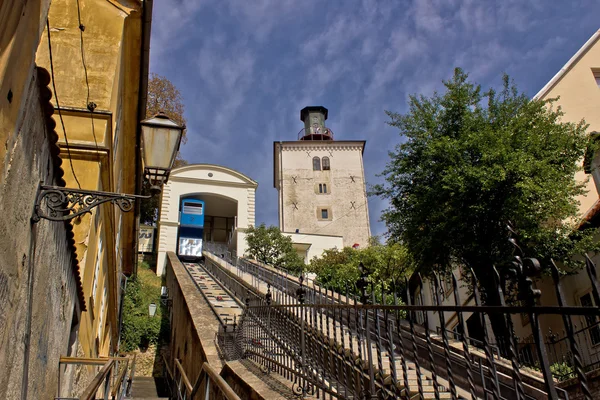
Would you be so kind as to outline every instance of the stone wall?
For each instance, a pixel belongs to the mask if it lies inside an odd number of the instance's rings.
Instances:
[[[167,361],[171,370],[175,367],[175,357],[180,361],[184,370],[193,386],[199,374],[203,362],[207,362],[217,370],[221,370],[223,364],[217,353],[217,349],[214,342],[215,334],[218,330],[219,323],[211,309],[181,263],[173,252],[168,252],[166,263],[166,281],[169,297],[172,301],[170,312],[171,335],[170,346],[171,359]]]
[[[344,246],[352,246],[357,243],[362,247],[369,246],[370,228],[362,154],[364,147],[364,141],[335,141],[331,142],[313,141],[277,142],[274,164],[275,172],[275,186],[279,191],[280,228],[283,232],[292,233],[298,230],[300,234],[317,234],[343,237]],[[318,157],[320,161],[326,156],[330,161],[330,170],[313,170],[313,157]],[[323,218],[322,209],[327,209],[327,218]],[[326,185],[326,190],[321,190],[320,185]],[[304,243],[300,237],[300,243]]]
[[[23,98],[17,99],[22,105],[22,117],[7,145],[0,195],[0,254],[0,366],[0,399],[20,399],[24,386],[29,399],[53,398],[57,393],[59,356],[75,355],[77,350],[76,333],[81,311],[84,307],[77,265],[75,261],[71,224],[43,220],[33,226],[30,221],[39,182],[49,185],[64,185],[56,141],[58,137],[53,130],[55,122],[52,118],[53,108],[50,102],[50,91],[46,86],[50,80],[48,72],[40,68],[32,68]],[[23,380],[23,371],[28,362],[28,373]]]

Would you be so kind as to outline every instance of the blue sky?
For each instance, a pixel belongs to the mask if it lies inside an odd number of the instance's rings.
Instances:
[[[417,0],[413,1],[355,0],[159,0],[154,2],[151,48],[151,71],[166,76],[180,89],[184,99],[188,141],[182,149],[183,155],[190,163],[215,163],[235,169],[258,181],[256,223],[277,224],[277,193],[273,186],[272,144],[274,140],[294,140],[303,123],[299,119],[299,110],[308,105],[323,105],[329,109],[328,125],[339,140],[367,140],[364,158],[367,183],[375,184],[388,159],[387,152],[402,140],[398,130],[387,126],[385,111],[406,112],[408,95],[416,93],[429,95],[442,87],[441,81],[450,77],[455,66],[461,67],[470,73],[471,78],[486,87],[500,85],[503,72],[508,73],[525,93],[532,96],[539,91],[599,27],[600,4],[596,1],[514,0]],[[369,208],[372,234],[384,234],[386,226],[378,220],[387,203],[377,198],[369,198]]]

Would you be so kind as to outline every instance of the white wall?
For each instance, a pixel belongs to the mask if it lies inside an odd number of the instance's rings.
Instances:
[[[362,154],[364,141],[295,141],[276,143],[274,156],[275,184],[279,191],[280,227],[283,232],[294,232],[299,229],[300,233],[319,234],[344,237],[344,246],[351,246],[356,243],[364,247],[369,244],[370,230]],[[330,160],[330,171],[313,171],[313,160],[315,156],[321,158],[327,156]],[[320,208],[328,208],[330,216],[329,220],[320,220]],[[327,194],[318,192],[318,184],[327,184]],[[281,155],[278,149],[282,148]]]
[[[284,232],[287,236],[291,237],[293,243],[308,245],[308,249],[304,255],[304,259],[305,263],[309,263],[313,257],[319,257],[323,254],[324,250],[338,248],[336,249],[343,250],[343,238],[340,236],[312,235],[308,234],[294,233],[290,233]]]

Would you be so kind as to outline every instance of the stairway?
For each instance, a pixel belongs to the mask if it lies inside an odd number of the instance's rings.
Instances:
[[[131,398],[135,400],[158,400],[162,399],[169,400],[169,395],[166,382],[163,378],[147,377],[135,377],[132,383]]]

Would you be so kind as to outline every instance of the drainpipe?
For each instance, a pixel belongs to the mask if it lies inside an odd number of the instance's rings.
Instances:
[[[280,179],[279,180],[281,196],[280,207],[281,212],[280,223],[280,229],[283,233],[284,229],[284,200],[283,193],[284,195],[283,188],[283,177],[282,172],[283,174],[282,159],[282,147],[283,143],[281,140],[279,143],[279,175]]]
[[[140,80],[138,100],[138,123],[136,133],[135,169],[136,175],[135,194],[141,194],[143,178],[142,162],[141,157],[141,126],[139,122],[145,119],[147,99],[149,68],[150,42],[151,28],[153,5],[153,0],[144,0],[142,14],[142,50],[140,66]],[[137,252],[139,244],[139,232],[141,204],[140,199],[136,199],[135,206],[134,225],[133,229],[135,247],[134,248],[133,275],[137,275],[138,259]]]

